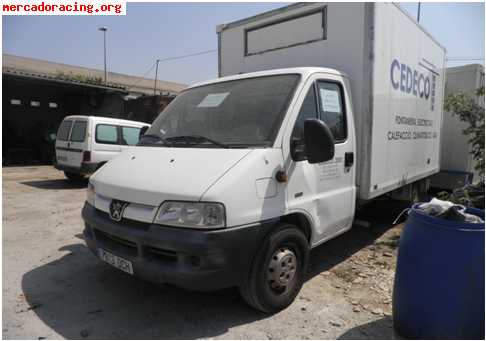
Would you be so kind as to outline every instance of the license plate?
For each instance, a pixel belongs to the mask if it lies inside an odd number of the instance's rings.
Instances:
[[[129,274],[133,275],[133,270],[132,263],[129,261],[113,254],[102,249],[98,249],[98,255],[100,259],[109,264]]]
[[[61,155],[57,156],[57,160],[60,161],[66,162],[68,161],[67,156],[59,156]]]

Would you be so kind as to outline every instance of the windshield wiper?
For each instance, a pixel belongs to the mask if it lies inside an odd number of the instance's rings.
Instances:
[[[163,138],[158,135],[154,134],[145,134],[141,136],[138,145],[153,144],[157,144],[154,142],[160,142],[164,145],[168,145],[169,143]],[[146,143],[141,140],[145,138],[150,138],[154,140],[156,140],[151,143]]]
[[[168,141],[173,142],[182,140],[183,141],[195,144],[199,144],[199,142],[205,141],[213,144],[218,146],[222,148],[229,148],[231,147],[227,144],[222,143],[211,139],[201,135],[182,135],[180,136],[170,137],[165,140]]]

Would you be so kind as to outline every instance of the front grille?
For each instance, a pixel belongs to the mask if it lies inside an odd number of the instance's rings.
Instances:
[[[132,229],[138,229],[136,230],[146,231],[149,229],[150,225],[149,223],[142,222],[124,218],[122,218],[122,220],[116,223],[122,226],[128,227]],[[96,214],[101,218],[113,221],[108,213],[100,210],[98,209],[94,209],[96,210]]]
[[[131,241],[107,233],[97,229],[94,229],[95,236],[97,241],[103,246],[110,249],[123,252],[128,255],[135,256],[138,254],[137,244]]]
[[[142,258],[156,262],[162,265],[175,265],[179,262],[187,263],[193,266],[199,266],[201,261],[199,257],[190,255],[183,253],[161,248],[151,245],[144,244],[144,238],[139,237],[145,233],[137,233],[138,237],[134,237],[137,243],[119,236],[101,230],[91,225],[91,227],[95,238],[100,248],[104,248],[122,256]],[[119,222],[114,223],[120,227],[120,231],[124,230],[135,229],[146,231],[150,228],[150,224],[123,219]],[[112,221],[109,214],[96,208],[95,214],[99,219]]]
[[[152,247],[146,246],[148,247],[144,247],[144,251],[145,255],[153,259],[165,262],[176,262],[178,258],[176,252],[168,250]]]

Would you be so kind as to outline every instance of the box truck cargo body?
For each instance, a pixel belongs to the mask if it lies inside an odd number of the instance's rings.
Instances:
[[[225,76],[277,68],[311,66],[329,67],[346,73],[350,79],[353,107],[357,138],[357,176],[358,198],[369,199],[424,178],[439,171],[441,130],[444,83],[445,49],[412,18],[397,5],[385,3],[299,3],[232,23],[218,26],[219,58],[219,76]]]

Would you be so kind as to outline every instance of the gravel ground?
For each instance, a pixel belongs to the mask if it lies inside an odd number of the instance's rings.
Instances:
[[[392,329],[391,310],[391,296],[396,256],[396,247],[402,225],[391,227],[391,222],[404,205],[391,201],[379,201],[366,208],[360,215],[372,223],[370,228],[357,227],[312,251],[308,278],[296,301],[287,309],[277,314],[269,315],[252,310],[240,298],[236,289],[228,289],[210,293],[191,292],[166,285],[156,285],[136,280],[98,261],[84,245],[80,213],[85,197],[85,184],[72,184],[65,180],[62,173],[49,166],[3,168],[3,339],[39,339],[43,338],[94,339],[183,339],[204,338],[227,339],[381,339],[399,338]]]

